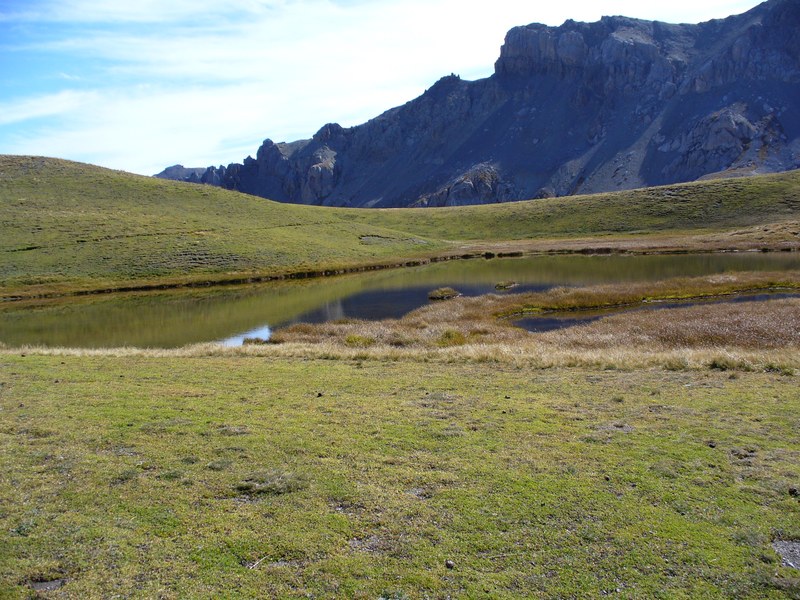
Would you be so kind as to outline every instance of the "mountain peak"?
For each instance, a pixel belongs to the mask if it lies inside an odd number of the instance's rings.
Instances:
[[[800,1],[770,0],[745,13],[696,25],[664,23],[611,15],[591,24],[570,20],[555,28],[537,23],[511,28],[505,39],[491,77],[469,83],[454,74],[443,77],[418,98],[358,126],[345,129],[335,123],[323,126],[311,139],[285,144],[264,143],[254,159],[225,167],[209,168],[199,180],[282,201],[351,206],[429,206],[506,201],[545,196],[605,191],[693,180],[714,173],[737,175],[800,168]]]

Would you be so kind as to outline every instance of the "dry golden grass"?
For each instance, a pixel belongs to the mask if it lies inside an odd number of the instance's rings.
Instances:
[[[470,320],[459,318],[459,312],[450,313],[447,306],[440,306],[438,311],[431,311],[420,314],[418,310],[399,320],[330,322],[317,325],[298,324],[276,331],[270,341],[274,344],[293,343],[313,344],[326,342],[354,347],[384,346],[415,349],[439,346],[445,341],[454,337],[452,332],[456,332],[463,336],[464,343],[474,344],[487,343],[517,343],[527,337],[527,333],[511,324],[494,319]],[[452,306],[457,309],[465,305],[460,303]],[[360,344],[352,343],[358,339]]]
[[[560,347],[554,343],[547,343],[541,336],[531,335],[526,343],[472,344],[449,347],[421,348],[401,348],[379,345],[363,348],[351,348],[334,342],[306,343],[295,342],[276,345],[254,345],[238,347],[225,347],[218,344],[200,344],[177,349],[148,349],[134,348],[88,349],[31,347],[15,350],[0,349],[0,354],[21,354],[33,356],[98,357],[136,358],[141,357],[158,358],[229,357],[317,359],[356,361],[380,361],[439,364],[444,363],[488,363],[518,368],[539,369],[574,367],[628,370],[646,369],[691,370],[714,368],[749,371],[780,371],[788,375],[800,369],[800,349],[796,346],[767,350],[757,350],[728,347],[714,348],[677,348],[669,350],[639,347],[609,345],[602,348],[578,348]]]
[[[629,253],[634,254],[704,252],[759,251],[766,249],[773,251],[796,251],[800,249],[800,221],[794,219],[738,228],[729,231],[695,232],[690,231],[646,233],[634,235],[573,236],[566,238],[511,240],[502,242],[463,244],[458,251],[467,252],[522,253],[527,254],[558,253]]]
[[[540,334],[540,339],[545,343],[573,349],[600,349],[612,346],[630,346],[664,350],[680,348],[708,348],[731,347],[756,350],[800,347],[800,299],[781,299],[762,302],[746,302],[731,304],[705,305],[671,309],[628,312],[606,317],[588,324]]]
[[[610,308],[627,306],[655,300],[682,300],[710,298],[746,292],[751,292],[800,289],[800,272],[788,271],[783,273],[773,272],[744,272],[668,279],[660,282],[642,282],[623,284],[610,284],[576,288],[565,287],[557,288],[541,293],[516,294],[492,297],[486,306],[493,314],[506,316],[545,311],[566,311]]]

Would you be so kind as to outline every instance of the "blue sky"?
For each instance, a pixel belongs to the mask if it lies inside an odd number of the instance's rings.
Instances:
[[[536,21],[557,26],[568,18],[592,22],[609,13],[674,22],[697,22],[744,12],[759,3],[752,0],[675,0],[648,4],[637,0],[562,0],[558,1],[500,0],[473,3],[462,0],[228,0],[0,0],[0,153],[56,156],[149,175],[169,165],[204,166],[237,162],[256,151],[264,137],[283,142],[309,137],[327,121],[353,126],[418,96],[441,76],[454,72],[469,80],[490,75],[507,29]]]

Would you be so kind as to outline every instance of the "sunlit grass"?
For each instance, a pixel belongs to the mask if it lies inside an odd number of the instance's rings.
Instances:
[[[278,358],[279,347],[196,350],[147,354],[142,351],[15,353],[0,354],[0,596],[32,598],[34,584],[61,582],[54,595],[79,598],[136,597],[315,597],[319,598],[440,597],[600,597],[619,589],[630,597],[784,598],[798,592],[796,573],[780,564],[771,542],[799,539],[800,505],[791,493],[800,478],[797,430],[800,407],[796,378],[781,373],[722,370],[605,370],[592,366],[537,369],[523,363],[464,361],[467,345],[436,350],[440,359],[420,360]]]
[[[791,173],[727,181],[715,181],[619,193],[450,209],[355,210],[282,204],[213,187],[159,180],[56,159],[4,156],[0,158],[0,295],[7,297],[46,295],[105,290],[232,282],[300,274],[309,276],[383,265],[398,265],[463,254],[533,251],[604,251],[662,249],[799,248],[800,238],[797,216],[800,208],[800,173]]]
[[[799,539],[800,299],[637,312],[555,332],[531,335],[501,317],[637,305],[660,299],[704,298],[744,291],[796,290],[800,276],[792,272],[698,277],[650,283],[558,289],[538,294],[495,294],[437,302],[394,320],[300,324],[275,332],[271,341],[234,348],[206,343],[168,350],[121,348],[90,350],[0,346],[0,597],[157,597],[406,598],[485,597],[800,598],[798,572],[782,565],[771,543]],[[579,250],[662,247],[796,247],[799,176],[795,174],[578,198],[442,211],[351,211],[282,205],[221,190],[144,178],[51,159],[0,158],[0,278],[4,293],[60,293],[139,285],[165,285],[346,268],[483,248]],[[646,228],[665,237],[638,235]]]

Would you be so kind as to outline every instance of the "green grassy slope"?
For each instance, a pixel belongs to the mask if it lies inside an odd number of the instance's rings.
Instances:
[[[337,268],[393,262],[445,253],[457,243],[560,238],[575,236],[702,230],[714,231],[785,220],[800,214],[800,172],[758,178],[709,182],[621,193],[449,209],[365,211],[281,204],[216,188],[159,180],[56,159],[4,156],[0,157],[0,287],[5,295],[15,291],[69,291],[151,283],[175,283]]]
[[[224,273],[273,273],[372,262],[438,249],[443,245],[407,239],[408,235],[375,225],[348,221],[341,211],[276,203],[216,188],[158,180],[60,160],[19,157],[0,157],[0,281],[6,284],[32,285],[69,280],[75,283],[91,281],[98,286],[128,280],[184,277],[201,279]],[[382,243],[362,243],[361,236],[373,236]]]
[[[423,218],[404,209],[359,212],[354,217],[357,221],[388,227],[413,230],[416,235],[466,240],[502,240],[682,231],[702,229],[719,230],[769,223],[800,216],[800,171],[746,178],[709,181],[595,195],[566,197],[512,203],[432,210],[425,213]]]

